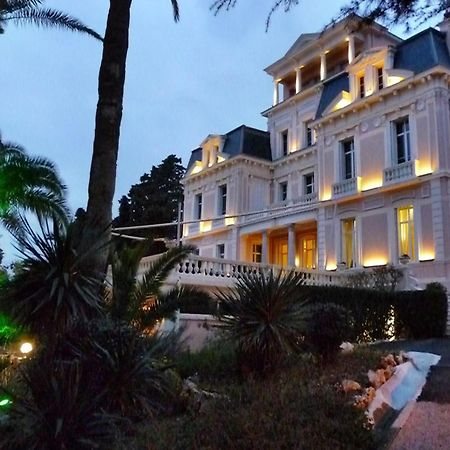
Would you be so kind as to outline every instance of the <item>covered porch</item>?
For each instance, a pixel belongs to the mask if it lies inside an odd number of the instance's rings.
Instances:
[[[317,221],[307,221],[309,222],[293,223],[282,227],[263,230],[258,232],[242,235],[240,245],[241,252],[240,257],[241,260],[253,263],[259,263],[287,267],[297,267],[303,269],[315,269],[318,267],[317,258]]]

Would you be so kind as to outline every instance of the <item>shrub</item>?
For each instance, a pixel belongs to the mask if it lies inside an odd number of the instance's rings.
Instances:
[[[353,320],[348,310],[341,306],[331,303],[318,304],[312,307],[311,316],[308,323],[307,340],[311,347],[314,353],[318,354],[325,362],[334,360],[339,350],[339,347],[342,342],[348,340],[351,334],[353,324]]]
[[[272,272],[267,276],[250,276],[239,279],[236,288],[230,291],[223,291],[218,294],[218,298],[221,304],[221,319],[226,337],[237,346],[242,371],[252,371],[263,374],[274,370],[280,362],[290,354],[299,350],[299,337],[305,330],[308,311],[304,298],[303,282],[302,275],[291,272],[287,274],[279,273],[276,277]]]
[[[447,317],[447,296],[445,287],[438,283],[429,283],[424,291],[407,291],[395,293],[394,303],[395,311],[395,328],[397,337],[402,337],[416,339],[421,339],[437,337],[443,337],[446,331]]]

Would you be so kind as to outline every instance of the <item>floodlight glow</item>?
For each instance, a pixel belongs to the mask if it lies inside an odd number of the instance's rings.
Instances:
[[[24,354],[28,354],[29,353],[33,350],[33,346],[32,344],[28,342],[24,342],[20,347],[20,352]]]

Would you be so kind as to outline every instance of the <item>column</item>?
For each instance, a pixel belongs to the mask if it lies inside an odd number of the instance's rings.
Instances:
[[[348,63],[351,64],[355,57],[355,44],[354,35],[349,35],[348,40]]]
[[[299,66],[296,70],[296,94],[300,92],[302,88],[302,74],[301,72],[302,68],[300,67]]]
[[[264,230],[262,233],[262,251],[261,260],[262,264],[268,264],[268,234],[267,230]]]
[[[296,243],[295,228],[295,224],[290,224],[288,228],[288,265],[292,267],[295,266]]]
[[[326,58],[326,54],[324,53],[323,52],[320,56],[321,59],[320,64],[320,80],[322,81],[326,79],[327,75]]]
[[[273,106],[277,105],[279,102],[279,80],[275,80],[274,83],[273,101]]]

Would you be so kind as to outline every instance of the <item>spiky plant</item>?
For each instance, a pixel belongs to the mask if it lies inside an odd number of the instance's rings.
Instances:
[[[98,315],[101,309],[102,299],[99,293],[102,282],[101,276],[90,269],[86,262],[92,253],[99,249],[93,248],[81,253],[75,248],[73,240],[73,227],[61,225],[55,220],[52,230],[47,219],[39,220],[40,231],[35,231],[26,219],[19,217],[19,226],[10,229],[17,242],[16,247],[23,257],[19,270],[4,290],[3,298],[11,307],[13,317],[17,322],[42,338],[48,340],[63,332],[76,321],[86,321]]]
[[[238,280],[236,287],[229,291],[219,291],[217,296],[221,306],[220,319],[227,337],[236,344],[242,363],[242,369],[255,371],[261,374],[273,371],[283,359],[300,348],[300,339],[305,330],[309,313],[309,309],[302,286],[303,282],[302,276],[293,272],[285,274],[281,272],[275,276],[271,271],[268,276],[247,276]]]
[[[64,197],[65,193],[65,187],[58,175],[54,164],[45,158],[29,156],[21,146],[10,142],[3,142],[0,135],[0,220],[7,224],[16,221],[19,212],[27,211],[46,216],[55,216],[61,221],[65,221],[67,214],[67,210]]]
[[[184,300],[203,299],[208,296],[204,291],[191,287],[176,287],[166,291],[162,290],[163,285],[168,276],[176,267],[181,262],[195,249],[190,246],[185,246],[172,248],[153,261],[148,269],[142,276],[138,275],[139,264],[148,247],[148,242],[132,247],[126,247],[113,253],[112,262],[112,291],[110,305],[111,317],[131,323],[141,330],[151,329],[158,320],[172,315],[180,306]]]
[[[18,25],[23,24],[32,24],[39,27],[52,28],[58,28],[85,33],[99,40],[103,40],[100,35],[77,19],[61,11],[50,8],[46,8],[42,6],[45,0],[0,0],[0,34],[4,32],[5,26],[8,22],[12,22]]]

